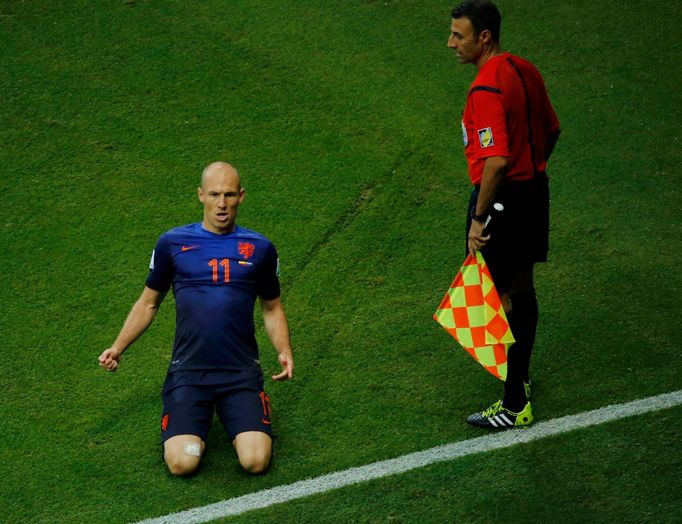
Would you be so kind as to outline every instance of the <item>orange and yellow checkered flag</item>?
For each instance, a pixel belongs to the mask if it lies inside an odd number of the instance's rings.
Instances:
[[[507,375],[507,350],[515,341],[489,270],[481,253],[477,251],[475,257],[469,254],[434,315],[434,319],[446,329],[462,346],[475,359],[490,373],[504,381]]]

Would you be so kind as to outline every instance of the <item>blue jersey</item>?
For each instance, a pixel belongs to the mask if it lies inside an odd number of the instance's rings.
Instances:
[[[169,373],[198,370],[249,371],[260,373],[253,315],[257,295],[267,300],[279,297],[278,260],[274,245],[266,238],[258,233],[239,226],[232,233],[218,234],[205,230],[200,223],[173,228],[160,237],[153,253],[146,285],[150,288],[166,292],[172,284],[176,305],[176,332]]]

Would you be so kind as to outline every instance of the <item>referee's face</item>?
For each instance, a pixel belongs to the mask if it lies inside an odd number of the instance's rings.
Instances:
[[[475,64],[482,53],[483,49],[483,43],[481,42],[480,35],[476,35],[471,21],[466,17],[462,17],[456,19],[452,18],[451,31],[447,46],[455,51],[458,61],[463,64],[471,63]]]
[[[204,214],[203,227],[209,231],[220,234],[233,232],[239,206],[243,200],[245,192],[240,186],[240,179],[236,170],[224,168],[218,168],[209,172],[203,177],[202,185],[198,190],[199,200],[204,204]]]

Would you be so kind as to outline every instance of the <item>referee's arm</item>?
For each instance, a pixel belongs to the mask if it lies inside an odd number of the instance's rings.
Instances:
[[[486,215],[494,201],[496,195],[501,182],[506,172],[508,163],[506,157],[498,156],[492,156],[485,159],[485,161],[478,198],[475,211],[475,215],[480,216]],[[469,252],[473,255],[475,251],[484,247],[490,239],[490,235],[483,235],[483,230],[485,226],[485,222],[478,220],[472,220],[470,230],[468,236],[468,242]]]

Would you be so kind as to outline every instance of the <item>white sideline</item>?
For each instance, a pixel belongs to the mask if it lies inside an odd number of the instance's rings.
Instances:
[[[617,405],[611,405],[591,411],[537,423],[529,429],[492,433],[473,439],[448,444],[390,459],[256,492],[220,502],[139,522],[138,524],[162,524],[199,523],[234,515],[325,492],[346,486],[404,472],[439,462],[451,460],[463,456],[499,449],[564,433],[579,429],[649,412],[673,407],[682,404],[682,390],[672,392]]]

